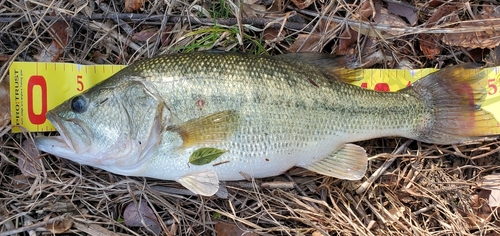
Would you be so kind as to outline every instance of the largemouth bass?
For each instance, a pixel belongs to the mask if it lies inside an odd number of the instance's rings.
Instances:
[[[471,73],[466,69],[475,67],[470,64],[456,66],[438,71],[397,92],[377,92],[350,85],[338,70],[340,60],[327,54],[288,54],[274,57],[229,53],[202,52],[189,54],[167,55],[144,60],[129,66],[85,92],[66,101],[46,114],[61,136],[39,137],[35,141],[39,149],[57,156],[126,176],[141,176],[177,181],[196,194],[211,196],[217,192],[220,181],[240,180],[278,175],[295,166],[301,167],[327,176],[355,180],[364,177],[367,164],[367,155],[364,149],[350,142],[388,136],[401,136],[429,143],[452,144],[500,133],[498,124],[493,115],[479,108],[485,96],[483,76],[479,73]]]

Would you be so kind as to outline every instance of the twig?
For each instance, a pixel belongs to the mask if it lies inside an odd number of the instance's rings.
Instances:
[[[346,192],[345,195],[347,198],[348,199],[354,203],[357,203],[355,204],[354,205],[354,209],[359,213],[357,214],[361,215],[361,221],[362,219],[366,227],[370,222],[370,220],[364,209],[359,205],[360,201],[358,197],[358,199],[354,199],[350,193]]]
[[[352,27],[358,27],[362,29],[374,29],[380,31],[388,31],[399,32],[403,33],[407,35],[413,34],[428,33],[440,34],[459,33],[468,33],[484,31],[500,31],[500,24],[495,24],[483,26],[467,27],[461,27],[447,28],[454,25],[455,23],[446,24],[438,25],[434,27],[430,28],[420,27],[400,27],[388,24],[374,24],[369,22],[354,20],[342,17],[334,16],[324,17],[326,16],[321,16],[317,13],[312,11],[304,10],[297,10],[296,11],[302,14],[320,18],[331,22],[346,24]],[[483,20],[479,20],[461,21],[462,24],[467,24],[477,22],[493,21],[498,19]],[[399,38],[402,35],[398,35]]]
[[[435,208],[435,204],[431,205],[430,205],[420,209],[412,213],[416,216],[423,213],[433,209]]]
[[[284,174],[284,177],[290,181],[292,181],[295,188],[299,193],[301,195],[305,197],[309,197],[299,186],[293,179],[290,175],[286,174]],[[317,211],[320,211],[320,208],[313,202],[307,201],[307,203]]]
[[[58,216],[45,221],[40,222],[32,224],[32,225],[21,227],[14,230],[4,232],[0,232],[0,236],[3,236],[14,235],[18,233],[24,232],[35,229],[39,227],[43,227],[49,224],[66,219],[69,215],[70,214],[65,214]]]
[[[133,28],[121,19],[119,18],[110,18],[113,19],[125,32],[125,33],[129,35],[133,33]],[[105,12],[111,12],[115,15],[116,14],[106,3],[102,2],[99,5],[100,8]]]
[[[75,222],[73,222],[73,226],[77,229],[90,235],[99,236],[118,236],[121,235],[111,231],[110,231],[97,224],[86,224]]]
[[[40,20],[51,21],[60,20],[64,20],[68,21],[75,20],[87,22],[92,21],[110,19],[117,20],[146,21],[152,25],[159,25],[163,19],[167,17],[167,21],[176,23],[181,22],[188,22],[192,24],[223,25],[236,25],[238,22],[236,18],[218,19],[200,18],[189,16],[163,15],[133,14],[135,13],[115,13],[111,14],[94,14],[90,17],[80,15],[72,17],[54,16],[44,16],[37,19]],[[353,27],[359,27],[363,29],[374,29],[380,31],[386,31],[390,30],[396,32],[401,32],[406,34],[433,33],[439,34],[440,33],[446,34],[453,33],[467,33],[483,31],[500,31],[500,25],[492,25],[472,27],[462,27],[446,28],[450,25],[440,25],[432,28],[418,27],[397,27],[393,25],[383,24],[373,24],[369,22],[358,21],[334,16],[321,16],[314,12],[305,10],[297,10],[297,12],[307,15],[338,23],[343,23]],[[253,26],[272,28],[279,28],[283,25],[274,19],[260,18],[244,18],[240,20],[242,24],[249,24]],[[301,23],[286,21],[283,26],[288,29],[301,30],[307,32],[311,32],[314,28],[310,25]],[[0,17],[0,23],[20,22],[22,23],[30,21],[25,17]],[[476,21],[462,21],[462,23],[471,23]],[[38,18],[34,14],[32,18]]]
[[[481,158],[492,155],[493,154],[500,151],[500,147],[499,147],[495,149],[486,153],[480,155],[474,156],[469,159],[474,160]]]
[[[84,22],[110,19],[117,20],[143,21],[141,22],[149,21],[146,23],[153,25],[161,25],[160,21],[167,17],[167,21],[175,23],[182,22],[193,24],[222,25],[237,25],[237,18],[217,19],[201,18],[186,16],[164,15],[132,14],[134,13],[116,13],[114,14],[94,14],[90,17],[82,16],[67,17],[59,16],[44,16],[37,19],[39,20],[52,21],[63,20],[70,21],[75,20]],[[282,23],[277,22],[273,19],[259,18],[242,18],[242,24],[249,24],[253,26],[272,28],[278,28],[282,27]],[[310,32],[313,28],[308,24],[286,21],[283,26],[288,29],[299,30]],[[18,22],[23,23],[28,22],[28,19],[24,17],[0,17],[0,23],[5,23]],[[33,18],[37,18],[37,16],[33,16]]]
[[[195,194],[189,190],[185,189],[181,189],[168,187],[160,186],[151,186],[151,189],[161,192],[171,194],[181,195],[190,196],[196,196],[196,194]]]
[[[295,188],[295,182],[294,182],[276,181],[274,182],[264,182],[261,184],[261,188],[268,189],[291,189]]]
[[[370,176],[368,180],[363,183],[356,191],[357,194],[361,194],[365,192],[368,187],[372,185],[375,180],[383,173],[384,173],[389,166],[394,162],[397,157],[395,157],[397,156],[393,157],[389,160],[381,167]],[[403,152],[403,150],[414,140],[407,140],[404,144],[399,147],[393,154],[399,154]]]

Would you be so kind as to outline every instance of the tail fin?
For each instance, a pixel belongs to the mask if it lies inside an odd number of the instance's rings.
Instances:
[[[440,144],[446,144],[457,143],[486,137],[500,134],[500,127],[493,115],[488,112],[481,109],[481,105],[486,95],[486,73],[475,64],[471,63],[446,68],[420,79],[407,89],[417,93],[427,107],[432,107],[432,111],[431,120],[425,120],[419,128],[416,139],[425,142]]]

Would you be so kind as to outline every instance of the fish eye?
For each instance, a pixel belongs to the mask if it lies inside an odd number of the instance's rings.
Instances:
[[[78,113],[80,113],[85,112],[88,106],[88,99],[81,95],[79,95],[71,99],[70,103],[72,111]]]

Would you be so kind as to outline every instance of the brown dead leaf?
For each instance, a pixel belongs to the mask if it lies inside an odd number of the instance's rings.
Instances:
[[[388,4],[387,9],[389,13],[397,15],[404,17],[408,20],[409,24],[413,26],[417,23],[418,17],[417,13],[414,7],[404,2],[398,2],[388,1],[387,4]]]
[[[341,35],[340,33],[338,48],[335,55],[345,55],[352,54],[354,49],[350,46],[357,41],[358,36],[357,32],[350,27],[347,28],[342,31]],[[374,4],[372,0],[364,0],[361,4],[357,11],[352,18],[355,19],[360,19],[366,21],[375,14]]]
[[[500,190],[492,190],[490,195],[488,199],[488,203],[491,208],[493,208],[500,207]]]
[[[339,23],[338,23],[331,21],[323,19],[320,19],[318,25],[319,32],[326,32],[335,30],[338,26],[339,28]]]
[[[491,209],[488,203],[489,195],[490,197],[491,191],[489,190],[481,190],[476,194],[472,196],[471,197],[471,203],[472,211],[475,215],[475,216],[480,218],[485,221],[489,221],[491,217]]]
[[[406,27],[407,23],[399,17],[395,15],[389,13],[389,11],[385,8],[384,8],[380,2],[375,2],[375,9],[376,13],[372,21],[376,24],[381,24],[390,25],[394,27]],[[362,28],[352,26],[351,28],[361,34],[372,37],[379,38],[387,38],[403,34],[405,32],[387,30],[385,31],[372,29]]]
[[[216,235],[221,236],[257,236],[258,234],[251,232],[244,227],[243,225],[239,224],[229,223],[220,221],[216,221],[215,227]]]
[[[494,173],[483,177],[482,180],[479,181],[478,186],[479,188],[487,190],[500,190],[500,173]]]
[[[57,61],[62,54],[64,48],[66,48],[73,33],[72,28],[64,21],[58,21],[52,25],[49,31],[50,34],[53,39],[52,42],[41,50],[38,55],[34,55],[38,62],[53,62]]]
[[[434,8],[442,5],[447,2],[440,0],[432,0],[428,2],[429,6]]]
[[[479,181],[478,186],[480,188],[484,190],[488,190],[491,191],[489,196],[488,197],[488,204],[491,208],[500,207],[500,173],[494,173],[483,177],[481,181]]]
[[[70,1],[75,9],[77,9],[77,12],[76,10],[75,14],[80,12],[84,14],[87,17],[91,17],[94,10],[94,4],[89,3],[89,1],[87,0],[72,0]]]
[[[138,206],[132,201],[125,209],[123,213],[124,223],[125,225],[135,227],[147,227],[158,235],[161,231],[161,227],[153,211],[145,201],[141,201]]]
[[[419,37],[420,48],[424,54],[428,59],[432,59],[436,56],[440,54],[441,50],[441,46],[440,48],[438,41],[439,40],[437,36],[433,34],[421,34]]]
[[[313,2],[314,4],[314,0],[292,0],[293,3],[300,9],[304,9],[311,5]]]
[[[97,63],[98,64],[105,64],[106,61],[109,56],[108,54],[105,54],[99,51],[94,51],[96,52],[93,52],[91,57],[93,62]]]
[[[362,2],[358,10],[354,16],[355,16],[354,18],[360,19],[364,21],[368,21],[370,17],[374,15],[376,11],[375,8],[374,4],[372,0],[366,0]]]
[[[53,40],[50,44],[42,49],[39,54],[34,56],[37,61],[42,62],[53,62],[57,61],[57,60],[62,53],[62,51],[58,44],[54,41]]]
[[[249,18],[255,18],[262,17],[266,11],[266,7],[264,5],[256,4],[242,4],[241,10],[242,9],[244,15]]]
[[[274,28],[265,28],[262,34],[262,39],[267,42],[278,42],[282,40],[286,35],[286,31]]]
[[[357,42],[358,33],[351,28],[347,28],[342,32],[340,36],[338,50],[336,51],[336,55],[346,55],[351,54],[355,50],[350,46],[354,43]]]
[[[140,10],[143,6],[145,2],[145,0],[125,0],[124,8],[126,12],[132,12]]]
[[[319,231],[315,231],[310,235],[313,236],[324,236],[322,235],[324,234]]]
[[[144,29],[139,32],[137,32],[132,35],[132,39],[135,41],[141,42],[145,42],[150,41],[148,42],[153,42],[157,39],[156,34],[158,33],[158,29],[156,28],[147,28],[145,29]]]
[[[68,23],[64,21],[56,21],[52,26],[49,31],[51,35],[61,48],[65,48],[68,45],[69,41],[73,34],[73,30],[69,24],[68,26]]]
[[[386,218],[388,222],[393,223],[399,221],[400,218],[404,216],[405,207],[394,207],[388,210],[388,217]]]
[[[67,218],[61,221],[57,221],[51,224],[47,224],[46,227],[51,233],[55,234],[59,234],[64,233],[70,229],[72,227],[73,223],[73,219],[71,218]]]
[[[37,177],[37,176],[42,164],[41,159],[37,159],[39,155],[39,153],[38,149],[35,144],[31,139],[28,139],[22,142],[22,152],[17,156],[18,160],[18,165],[21,171],[21,173],[27,177],[33,177],[33,178]]]
[[[420,48],[424,54],[428,59],[432,59],[436,56],[440,54],[442,48],[438,43],[441,37],[440,35],[434,34],[420,34],[419,38]],[[455,11],[458,7],[458,4],[444,4],[439,7],[428,20],[425,27],[432,27],[440,20],[444,17],[449,15]]]
[[[299,34],[295,41],[288,49],[291,52],[319,52],[321,49],[319,44],[320,38],[321,40],[321,35],[317,33],[313,33],[309,34]]]
[[[21,174],[17,175],[16,174],[13,178],[13,185],[18,189],[23,189],[28,187],[31,186],[32,183],[30,181],[25,175]]]
[[[446,34],[442,39],[443,42],[451,46],[458,46],[468,48],[479,48],[483,49],[487,48],[491,49],[497,47],[500,43],[500,31],[491,34],[485,31],[481,31],[477,32],[473,32],[457,34]]]
[[[436,25],[438,21],[442,20],[444,17],[449,16],[455,11],[458,9],[459,5],[457,4],[449,3],[451,4],[444,4],[442,5],[438,8],[436,10],[427,21],[426,24],[427,29]]]
[[[484,6],[480,14],[476,17],[477,21],[467,22],[460,22],[457,27],[468,27],[473,28],[487,26],[491,26],[491,30],[470,32],[462,33],[457,33],[445,34],[442,39],[443,42],[451,46],[458,46],[468,48],[488,48],[492,49],[500,45],[500,30],[494,30],[500,23],[500,6]]]

